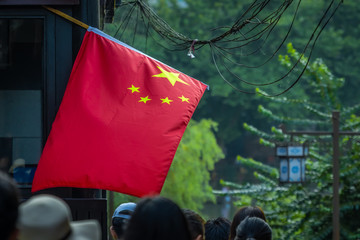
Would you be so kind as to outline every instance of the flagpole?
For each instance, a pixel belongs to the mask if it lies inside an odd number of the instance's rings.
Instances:
[[[69,15],[68,15],[63,12],[48,6],[41,6],[44,8],[60,16],[77,25],[83,28],[88,29],[89,27],[90,26],[74,18]]]

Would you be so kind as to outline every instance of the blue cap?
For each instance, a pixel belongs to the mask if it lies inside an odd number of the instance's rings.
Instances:
[[[135,209],[136,205],[135,203],[130,202],[128,203],[124,203],[119,205],[114,212],[112,218],[118,217],[119,218],[130,219],[132,213]]]

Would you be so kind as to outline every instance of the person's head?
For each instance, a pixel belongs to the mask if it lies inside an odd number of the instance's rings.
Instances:
[[[228,219],[221,217],[217,217],[219,218],[208,220],[205,224],[205,240],[227,240],[229,239],[230,229],[230,222]]]
[[[236,231],[236,235],[235,240],[246,240],[250,239],[255,240],[271,240],[272,238],[272,230],[268,224],[262,219],[257,217],[246,217],[240,224],[237,228]]]
[[[123,236],[128,222],[132,214],[135,209],[136,205],[135,203],[130,202],[128,203],[124,203],[119,205],[114,212],[113,216],[112,217],[112,224],[110,228],[111,235],[113,236],[114,240],[121,239]]]
[[[11,240],[16,238],[17,232],[16,223],[18,216],[19,197],[18,190],[15,184],[11,178],[4,172],[0,171],[0,239]]]
[[[20,205],[19,210],[19,216],[18,227],[20,232],[18,240],[52,240],[56,239],[69,240],[81,239],[82,240],[101,240],[101,231],[99,223],[95,220],[85,220],[73,222],[71,216],[70,207],[61,199],[51,195],[42,194],[34,196]]]
[[[168,239],[177,240],[191,240],[190,232],[188,228],[188,223],[181,209],[172,201],[163,197],[155,197],[151,198],[145,198],[140,201],[131,217],[125,233],[124,240],[170,240]]]
[[[230,240],[232,240],[235,238],[236,234],[236,229],[239,224],[247,217],[256,217],[260,218],[265,221],[267,220],[263,211],[260,207],[254,206],[256,207],[250,206],[246,206],[241,208],[235,213],[235,214],[232,221],[230,231]]]
[[[205,222],[203,218],[200,215],[193,211],[188,209],[183,209],[183,212],[189,224],[189,228],[192,240],[200,240],[204,239],[204,231],[205,233],[204,226]]]

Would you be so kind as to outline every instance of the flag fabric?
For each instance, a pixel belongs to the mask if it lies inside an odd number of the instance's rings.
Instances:
[[[160,193],[177,148],[188,123],[207,86],[200,82],[140,52],[94,28],[90,27],[86,33],[74,64],[66,90],[58,112],[42,154],[34,178],[32,188],[32,192],[53,187],[68,187],[106,189],[140,197],[146,195]]]

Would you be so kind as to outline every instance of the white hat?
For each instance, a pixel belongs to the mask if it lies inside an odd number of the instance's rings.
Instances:
[[[40,195],[36,195],[20,205],[19,210],[19,216],[18,227],[20,231],[18,240],[101,240],[101,230],[100,225],[97,220],[85,220],[72,222],[71,214],[69,206],[61,199],[51,195],[42,194]]]

